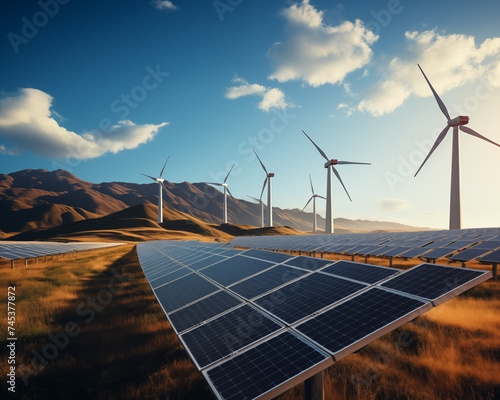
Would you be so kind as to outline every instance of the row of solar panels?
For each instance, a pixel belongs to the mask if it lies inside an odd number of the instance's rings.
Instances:
[[[487,263],[500,263],[500,228],[484,228],[482,229],[471,229],[439,231],[407,232],[383,232],[354,234],[320,235],[274,236],[257,236],[239,237],[232,240],[230,244],[234,246],[280,250],[291,250],[314,251],[366,256],[415,258],[422,257],[431,260],[447,257],[452,260],[463,262],[476,260]]]
[[[5,241],[0,241],[0,258],[11,260],[21,259],[67,253],[75,251],[89,250],[117,246],[125,244],[123,243],[106,243],[92,242],[70,243],[44,242],[27,242]]]
[[[273,398],[316,373],[388,332],[415,318],[435,306],[491,277],[491,273],[481,271],[428,264],[422,264],[407,271],[346,261],[333,261],[253,249],[240,251],[216,244],[189,242],[156,241],[137,244],[137,252],[142,269],[171,324],[196,366],[203,374],[219,399],[256,399]]]

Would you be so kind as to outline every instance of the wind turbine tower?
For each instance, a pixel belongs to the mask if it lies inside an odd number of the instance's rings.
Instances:
[[[159,178],[155,178],[151,176],[145,174],[141,174],[153,180],[158,183],[159,194],[158,195],[158,223],[163,223],[163,201],[162,194],[164,189],[167,194],[167,190],[164,184],[164,179],[162,179],[162,176],[165,168],[170,157],[169,155],[160,173]]]

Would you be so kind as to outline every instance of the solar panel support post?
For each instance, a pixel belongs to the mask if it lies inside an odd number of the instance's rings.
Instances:
[[[355,256],[353,253],[351,257],[353,262],[355,261]]]
[[[462,261],[462,268],[466,268],[466,262],[464,261]]]
[[[304,381],[304,400],[324,400],[324,375],[323,370],[318,373]]]
[[[368,255],[365,255],[365,264],[369,263],[368,262]]]
[[[492,275],[494,279],[497,279],[498,275],[498,264],[494,263],[493,265],[492,263]]]
[[[25,265],[26,269],[28,265],[28,260],[29,259],[25,258]]]
[[[11,269],[14,269],[14,261],[12,258],[11,263]]]
[[[389,266],[392,267],[393,265],[393,257],[389,257]]]

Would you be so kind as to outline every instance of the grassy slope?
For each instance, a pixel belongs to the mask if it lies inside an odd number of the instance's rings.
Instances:
[[[41,351],[50,340],[48,334],[62,331],[68,322],[74,321],[82,331],[35,377],[31,377],[27,387],[18,375],[16,398],[29,399],[171,399],[213,399],[203,377],[197,372],[168,323],[141,270],[133,246],[128,245],[121,248],[84,253],[71,258],[11,270],[8,265],[0,265],[1,288],[16,284],[17,300],[18,363],[28,364],[32,357],[32,350]],[[500,399],[500,337],[500,283],[490,281],[441,306],[339,362],[327,370],[325,376],[326,398],[371,400],[398,399],[428,400],[433,399]],[[78,315],[78,307],[88,310],[89,301],[103,294],[113,276],[112,270],[127,274],[135,278],[117,286],[123,288],[104,306],[89,323],[85,321],[89,314]],[[302,394],[300,385],[282,396],[282,400],[296,399]],[[6,393],[5,379],[0,382],[0,393]],[[6,363],[2,362],[0,368],[2,376],[7,373]],[[6,331],[5,323],[3,318],[1,331]],[[0,344],[5,350],[5,340]]]

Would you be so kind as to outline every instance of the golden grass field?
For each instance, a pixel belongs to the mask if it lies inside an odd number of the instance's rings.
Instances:
[[[71,338],[41,370],[27,378],[27,386],[18,375],[15,396],[8,397],[23,399],[210,399],[214,398],[202,376],[193,365],[170,326],[140,268],[134,246],[130,244],[118,248],[81,253],[73,257],[37,264],[30,264],[27,269],[18,264],[13,271],[8,263],[0,265],[0,280],[4,295],[3,304],[7,302],[7,286],[16,285],[16,331],[18,335],[17,366],[29,366],[35,354],[41,354],[53,341],[50,336],[63,332],[69,325],[80,332]],[[500,399],[500,282],[490,280],[374,342],[360,351],[336,363],[325,372],[325,399],[398,400],[462,399],[467,400]],[[280,396],[282,400],[301,398],[301,385]],[[2,379],[0,384],[1,398],[7,393],[6,379]],[[1,362],[0,372],[4,378],[7,373],[7,363]],[[2,315],[2,333],[7,331],[5,314]],[[413,261],[394,265],[405,268],[417,262]],[[7,344],[2,338],[2,349]],[[117,275],[125,282],[119,283]]]

